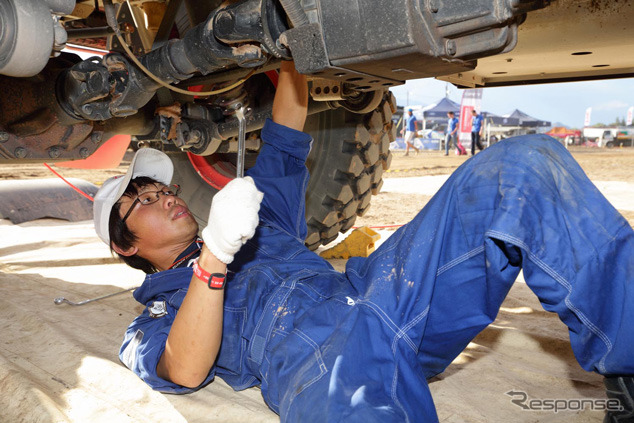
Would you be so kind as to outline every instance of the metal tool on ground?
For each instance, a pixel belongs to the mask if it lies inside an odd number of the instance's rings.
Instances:
[[[236,178],[244,178],[244,164],[246,152],[246,143],[245,139],[246,133],[246,123],[245,116],[246,108],[241,104],[237,104],[235,114],[238,119],[239,123],[238,146],[238,151],[236,169]]]
[[[56,305],[60,305],[66,303],[72,306],[79,306],[84,305],[88,303],[93,302],[107,298],[122,294],[127,292],[132,291],[138,288],[138,286],[130,288],[124,290],[109,294],[95,298],[86,300],[79,302],[73,302],[63,297],[58,297],[53,300]]]

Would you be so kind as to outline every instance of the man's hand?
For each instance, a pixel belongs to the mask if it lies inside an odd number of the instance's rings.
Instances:
[[[263,195],[256,187],[251,177],[233,179],[220,191],[213,198],[208,221],[208,225],[202,232],[202,237],[206,246],[214,256],[224,263],[228,264],[232,262],[235,255],[246,241],[253,236],[259,221],[258,214]]]

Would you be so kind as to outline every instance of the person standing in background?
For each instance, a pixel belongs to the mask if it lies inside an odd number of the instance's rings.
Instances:
[[[418,155],[419,149],[413,145],[411,141],[415,138],[414,137],[418,130],[418,125],[416,117],[413,114],[413,110],[409,108],[408,112],[408,116],[406,120],[404,139],[406,146],[406,151],[405,156],[408,156],[410,147],[414,149]]]
[[[482,133],[483,127],[482,125],[483,119],[482,115],[477,113],[475,109],[472,112],[471,140],[471,155],[473,156],[475,153],[475,147],[476,145],[481,152],[484,149],[480,141]]]
[[[466,154],[465,148],[459,143],[457,139],[458,125],[458,120],[455,116],[455,112],[449,111],[447,114],[448,118],[446,139],[445,144],[445,156],[449,155],[448,154],[452,141],[456,149],[456,155],[461,155]]]

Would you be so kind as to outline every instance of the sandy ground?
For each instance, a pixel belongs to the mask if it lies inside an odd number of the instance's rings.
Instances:
[[[95,235],[91,222],[68,222],[46,219],[16,225],[0,220],[0,398],[0,422],[196,422],[277,421],[277,417],[264,404],[257,388],[235,393],[219,380],[195,394],[183,396],[163,395],[153,392],[118,362],[117,351],[125,327],[141,309],[129,293],[79,307],[55,306],[52,299],[61,295],[76,302],[139,285],[143,275],[117,262]],[[580,370],[569,346],[566,328],[553,314],[545,312],[520,277],[505,301],[495,322],[478,336],[443,374],[430,382],[441,422],[601,422],[603,412],[590,410],[544,411],[526,411],[510,401],[516,398],[508,392],[525,392],[529,399],[560,399],[604,398],[601,376]],[[465,158],[430,152],[404,158],[403,152],[395,152],[391,171],[387,173],[383,192],[374,198],[370,211],[357,221],[359,225],[377,226],[406,223],[427,202],[434,191]],[[572,152],[588,174],[595,182],[630,221],[634,224],[634,207],[629,208],[634,196],[634,149],[603,150],[579,149]],[[0,167],[0,179],[52,177],[43,165],[11,165]],[[65,177],[81,178],[100,185],[107,177],[125,171],[126,161],[120,168],[101,171],[58,169]],[[341,269],[346,262],[334,259],[334,266]],[[383,241],[392,231],[381,230]]]
[[[406,223],[414,216],[446,179],[448,175],[468,159],[468,156],[445,155],[437,151],[422,151],[417,155],[404,156],[404,151],[395,151],[391,167],[384,176],[385,182],[380,194],[372,198],[372,206],[366,215],[357,220],[357,226],[368,225],[389,225]],[[634,170],[634,148],[600,149],[596,148],[574,147],[570,151],[589,177],[620,212],[634,225]],[[402,184],[420,184],[422,190],[427,190],[425,194],[414,194],[411,189],[400,187],[395,178],[408,178],[410,181]],[[409,179],[428,175],[431,178],[417,179]],[[633,194],[628,197],[628,192]]]

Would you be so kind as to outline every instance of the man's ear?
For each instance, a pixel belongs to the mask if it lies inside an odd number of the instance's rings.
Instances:
[[[134,246],[132,246],[125,250],[113,243],[111,243],[112,247],[113,250],[117,253],[123,256],[131,256],[135,255],[138,251],[138,247]]]

